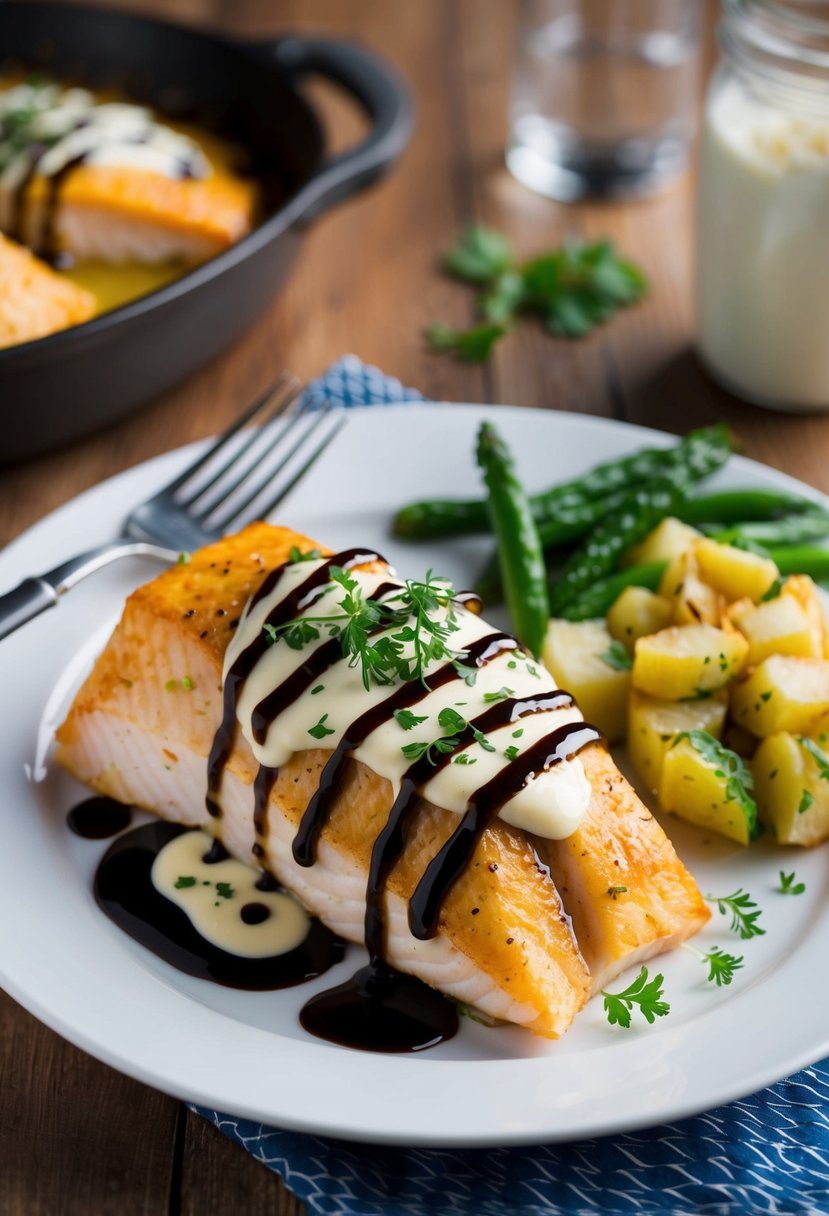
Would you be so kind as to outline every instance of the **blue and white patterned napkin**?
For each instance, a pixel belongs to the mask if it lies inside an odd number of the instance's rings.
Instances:
[[[403,1149],[361,1145],[280,1130],[248,1120],[192,1107],[279,1176],[315,1216],[754,1216],[829,1216],[829,1059],[755,1095],[696,1117],[636,1133],[554,1146],[476,1150]],[[422,395],[349,354],[330,367],[311,387],[315,392],[344,406],[423,400]]]

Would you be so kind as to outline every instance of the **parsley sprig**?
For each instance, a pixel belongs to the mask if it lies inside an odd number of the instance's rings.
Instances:
[[[470,727],[473,739],[483,750],[495,753],[496,749],[483,732],[471,725],[470,721],[451,707],[444,707],[438,715],[438,723],[444,734],[431,741],[417,741],[402,746],[401,751],[405,758],[414,762],[426,757],[431,765],[437,765],[439,755],[449,754],[457,748],[461,741],[458,736]],[[459,755],[454,762],[464,764],[470,764],[476,762],[471,758],[465,761]]]
[[[323,631],[331,638],[338,638],[351,667],[360,667],[364,687],[368,690],[372,684],[387,685],[397,681],[424,680],[429,664],[444,660],[455,662],[460,675],[470,684],[477,672],[461,663],[465,651],[453,649],[450,643],[451,635],[459,629],[452,584],[428,571],[423,581],[410,579],[398,590],[378,601],[366,597],[357,579],[340,567],[332,566],[329,571],[331,582],[319,594],[334,587],[343,591],[335,612],[324,615],[303,615],[278,626],[266,623],[263,628],[270,645],[282,640],[293,649],[300,650],[321,638]],[[307,555],[301,555],[297,560],[307,560]]]
[[[744,940],[765,934],[765,930],[757,924],[762,911],[748,893],[740,888],[729,896],[720,897],[708,895],[704,898],[709,902],[715,904],[722,915],[731,915],[730,928]]]
[[[744,957],[731,955],[716,947],[706,954],[685,942],[685,949],[708,965],[707,983],[715,983],[718,987],[730,985],[734,977],[734,973],[744,965]]]
[[[829,758],[819,745],[812,739],[805,736],[799,736],[798,741],[800,745],[814,760],[818,769],[819,779],[829,781]]]
[[[506,237],[492,230],[473,225],[467,229],[443,259],[444,268],[452,275],[478,287],[478,309],[483,322],[467,330],[453,330],[439,323],[427,327],[426,336],[433,350],[452,353],[468,362],[487,360],[495,343],[512,328],[521,314],[533,313],[542,317],[547,329],[557,336],[581,338],[621,309],[643,297],[647,287],[643,272],[619,256],[607,239],[590,243],[574,240],[520,264],[516,262]]]
[[[663,999],[663,976],[659,974],[649,981],[649,974],[647,968],[643,966],[635,980],[623,992],[614,994],[602,989],[603,1006],[610,1025],[618,1025],[630,1029],[633,1009],[635,1005],[649,1024],[653,1024],[657,1017],[666,1016],[670,1010],[670,1004]]]

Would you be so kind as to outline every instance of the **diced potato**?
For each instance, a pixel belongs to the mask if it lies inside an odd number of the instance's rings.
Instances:
[[[808,618],[818,657],[829,657],[829,636],[824,608],[824,602],[816,585],[810,577],[805,575],[793,575],[786,579],[781,590],[781,597],[793,597],[801,607]]]
[[[758,748],[751,765],[754,775],[756,799],[761,820],[769,825],[779,843],[812,846],[829,838],[829,782],[821,777],[821,766],[814,757],[792,734],[783,732],[764,739]]]
[[[783,731],[806,732],[829,707],[829,660],[774,655],[767,658],[745,679],[735,684],[730,692],[730,712],[734,722],[762,738]]]
[[[672,607],[665,599],[642,587],[628,586],[619,596],[607,613],[607,626],[612,636],[624,644],[632,655],[635,642],[639,637],[654,633],[668,626],[672,619]]]
[[[720,629],[708,624],[689,624],[669,628],[636,641],[632,675],[632,686],[653,696],[671,700],[699,697],[723,687],[741,671],[748,645],[741,634]]]
[[[794,596],[781,594],[774,599],[757,605],[747,598],[730,607],[728,611],[729,617],[745,636],[749,644],[746,666],[755,666],[773,654],[819,658],[823,656],[822,637],[815,633],[806,611]]]
[[[703,828],[712,830],[745,846],[756,833],[756,807],[748,791],[740,797],[729,787],[729,769],[722,762],[703,755],[690,740],[684,739],[669,750],[664,759],[659,790],[659,801],[663,809]]]
[[[771,559],[704,537],[695,543],[694,554],[703,580],[725,596],[728,601],[734,601],[747,596],[755,602],[759,602],[780,576],[777,567]]]
[[[549,625],[541,659],[559,685],[573,694],[585,718],[603,732],[610,742],[624,739],[626,731],[627,703],[630,681],[630,670],[614,667],[611,647],[618,646],[603,623],[599,621],[571,622],[554,618]]]
[[[693,550],[689,549],[671,560],[663,573],[659,586],[659,594],[669,599],[672,605],[672,624],[705,623],[719,626],[721,615],[725,606],[725,599],[701,579]]]
[[[659,700],[631,689],[629,704],[627,749],[631,761],[636,771],[651,792],[658,793],[664,757],[678,733],[694,730],[703,730],[718,738],[722,733],[727,705],[727,694],[722,692],[709,699],[685,702]]]
[[[628,550],[621,564],[626,565],[664,561],[669,561],[689,548],[702,534],[697,530],[674,517],[667,516],[639,544]]]

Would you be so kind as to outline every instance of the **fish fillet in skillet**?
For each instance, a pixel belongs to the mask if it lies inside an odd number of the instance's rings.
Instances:
[[[259,523],[195,554],[189,563],[169,570],[130,596],[121,621],[58,732],[58,759],[70,772],[102,793],[149,809],[170,820],[213,830],[231,852],[250,861],[256,844],[260,862],[331,928],[352,941],[362,941],[370,855],[395,798],[392,784],[362,761],[360,746],[342,768],[330,817],[322,830],[315,863],[308,868],[295,862],[291,844],[333,752],[317,745],[328,714],[312,715],[321,731],[281,762],[258,836],[253,823],[253,785],[258,765],[250,742],[237,730],[221,783],[221,818],[210,818],[204,802],[206,761],[222,718],[222,666],[247,600],[296,546],[307,551],[313,544],[291,532]],[[542,714],[528,714],[485,736],[486,748],[470,743],[467,764],[454,765],[459,749],[426,784],[401,857],[390,872],[385,893],[385,955],[389,964],[496,1018],[512,1021],[550,1038],[563,1034],[589,995],[594,983],[584,957],[591,956],[597,975],[621,960],[665,948],[694,933],[708,916],[694,884],[653,820],[647,834],[663,868],[674,873],[673,897],[655,920],[651,913],[663,896],[638,891],[650,874],[639,855],[628,855],[630,904],[647,905],[638,917],[599,888],[606,859],[583,858],[584,885],[603,907],[599,923],[619,922],[601,938],[581,909],[581,887],[569,908],[538,850],[549,847],[533,832],[496,817],[482,833],[469,861],[442,904],[434,937],[413,936],[407,906],[431,860],[458,828],[460,814],[444,807],[452,798],[450,781],[472,772],[496,785],[505,752],[530,746]],[[601,746],[591,745],[579,755],[592,791],[586,826],[596,820],[601,848],[624,815],[643,818],[648,814],[629,787],[611,798],[606,785],[620,777]],[[491,688],[483,715],[496,719],[514,699],[506,685],[519,666],[505,645],[481,666],[478,684]],[[376,731],[378,742],[399,751],[399,742],[420,734],[391,720]],[[581,716],[573,709],[556,710],[561,732],[577,730]],[[466,707],[479,692],[457,680],[452,705]],[[538,698],[552,698],[555,686],[546,673],[538,675]],[[570,922],[577,914],[589,941],[585,950]],[[279,663],[280,644],[273,646],[264,662]],[[283,716],[298,715],[305,702],[300,698]],[[379,563],[365,562],[366,569],[382,579]],[[375,690],[375,702],[389,690]]]
[[[257,199],[256,185],[233,172],[231,150],[212,133],[166,124],[145,107],[122,101],[101,100],[85,89],[65,88],[55,82],[23,83],[0,89],[0,229],[49,259],[99,260],[110,263],[183,261],[196,264],[218,253],[251,231]]]
[[[33,340],[88,320],[95,311],[95,300],[91,293],[62,277],[24,248],[0,236],[0,349]]]

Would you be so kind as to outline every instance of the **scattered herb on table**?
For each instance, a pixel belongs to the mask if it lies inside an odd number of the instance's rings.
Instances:
[[[635,980],[623,992],[615,994],[602,990],[603,1006],[610,1025],[617,1025],[628,1029],[631,1025],[631,1015],[635,1005],[649,1024],[653,1024],[656,1018],[667,1015],[671,1009],[669,1003],[663,999],[663,976],[659,974],[649,981],[649,974],[647,968],[643,966]]]
[[[509,244],[501,234],[477,225],[464,230],[456,246],[444,256],[443,265],[450,274],[478,288],[477,306],[483,323],[466,330],[453,330],[438,322],[428,327],[425,334],[432,350],[451,353],[470,362],[487,360],[495,343],[516,323],[520,315],[530,313],[540,316],[551,333],[561,337],[582,338],[621,309],[639,300],[647,290],[646,278],[636,266],[619,256],[611,242],[602,240],[590,243],[574,240],[520,264],[516,262]]]

